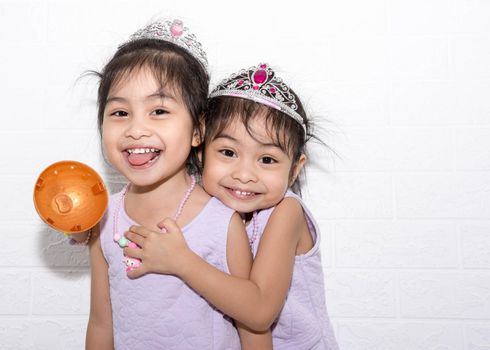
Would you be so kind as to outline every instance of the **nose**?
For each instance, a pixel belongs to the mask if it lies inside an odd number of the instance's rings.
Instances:
[[[148,124],[148,122],[143,115],[138,115],[134,114],[130,119],[125,132],[125,136],[131,138],[135,139],[139,139],[143,137],[151,135],[151,129]]]
[[[233,179],[238,181],[244,184],[251,182],[255,182],[258,180],[257,173],[253,165],[248,162],[244,161],[239,161],[234,168],[231,175]]]

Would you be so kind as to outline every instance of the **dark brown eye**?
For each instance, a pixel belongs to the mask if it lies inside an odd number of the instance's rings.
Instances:
[[[265,164],[271,164],[276,163],[276,160],[273,158],[269,156],[266,156],[261,158],[261,162]]]
[[[229,157],[234,157],[235,155],[235,154],[232,150],[226,149],[224,149],[220,151],[224,156]]]

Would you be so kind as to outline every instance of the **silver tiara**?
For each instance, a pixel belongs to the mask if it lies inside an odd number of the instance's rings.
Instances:
[[[129,39],[129,42],[142,39],[154,39],[166,41],[173,43],[183,48],[196,57],[206,70],[208,66],[207,56],[202,47],[202,45],[197,39],[195,35],[189,32],[188,28],[184,26],[182,21],[175,19],[172,21],[169,20],[165,21],[160,21],[154,22],[132,34]]]
[[[247,70],[243,69],[220,82],[210,94],[210,98],[220,96],[233,96],[252,100],[279,110],[296,120],[306,130],[303,119],[297,111],[298,107],[295,96],[281,78],[277,77],[272,68],[270,68],[268,64],[262,63],[257,66],[252,67]]]

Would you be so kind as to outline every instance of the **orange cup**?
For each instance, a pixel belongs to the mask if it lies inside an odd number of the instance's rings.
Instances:
[[[36,210],[43,221],[53,228],[66,234],[74,234],[86,231],[93,227],[100,221],[104,214],[108,203],[108,194],[102,179],[94,169],[82,163],[74,161],[61,161],[49,165],[39,176],[34,187],[34,202]]]

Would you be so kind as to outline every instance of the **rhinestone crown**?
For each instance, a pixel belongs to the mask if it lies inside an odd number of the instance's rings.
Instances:
[[[129,39],[129,42],[141,39],[156,39],[171,42],[183,48],[193,55],[203,66],[206,70],[208,66],[207,56],[202,47],[202,45],[197,39],[195,35],[189,32],[188,28],[184,26],[182,21],[175,19],[172,21],[169,20],[165,21],[160,21],[154,22],[132,34]]]
[[[247,70],[243,69],[220,82],[210,94],[210,98],[220,96],[231,96],[249,99],[276,109],[283,112],[294,119],[305,128],[303,118],[297,111],[298,107],[295,96],[281,78],[276,75],[272,68],[266,63],[262,63],[257,66],[251,67]]]

